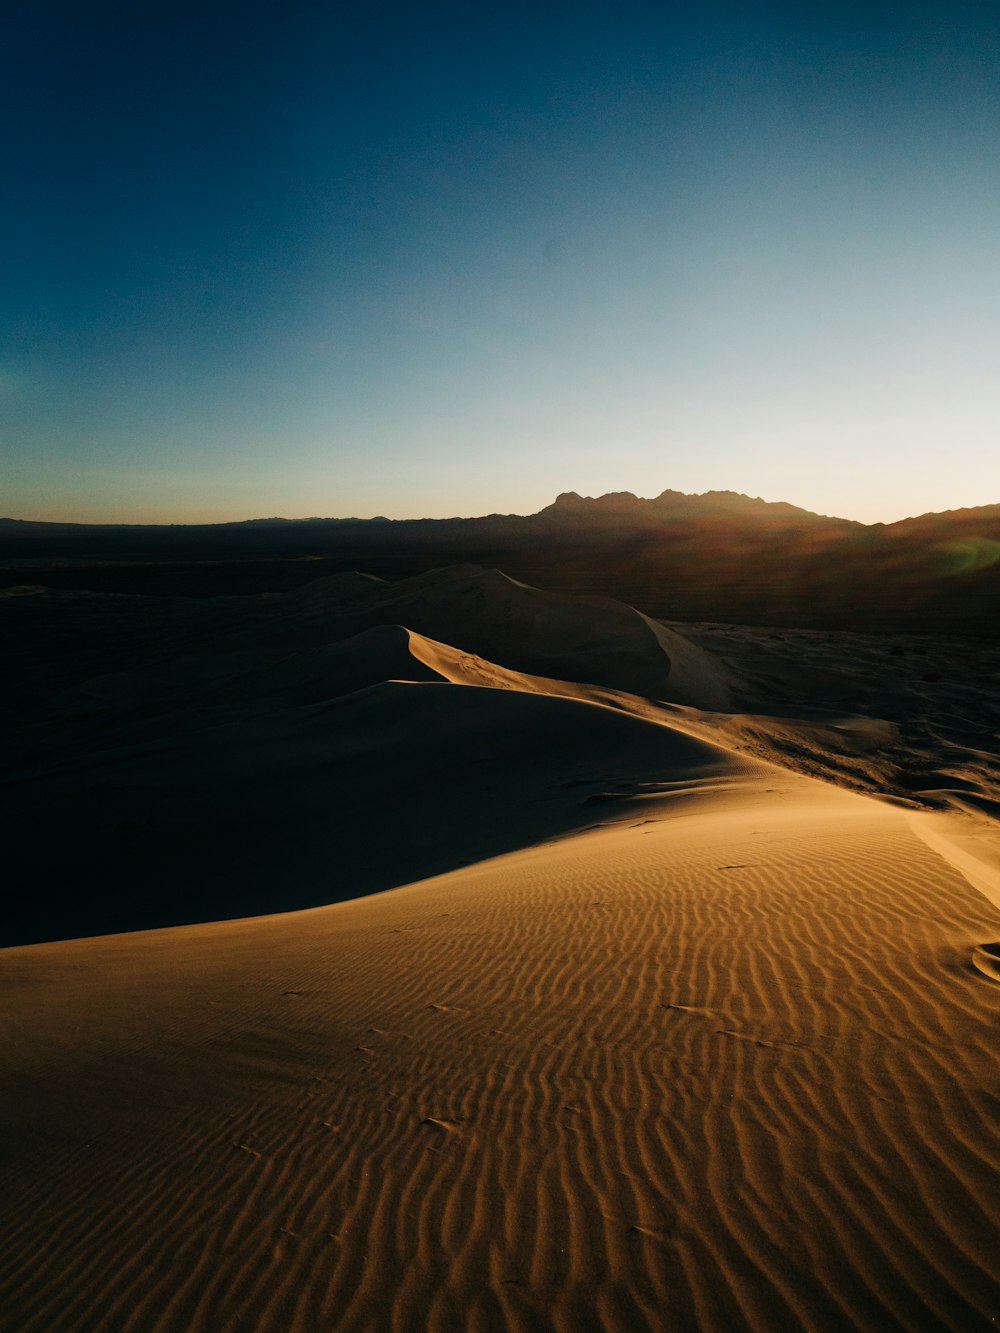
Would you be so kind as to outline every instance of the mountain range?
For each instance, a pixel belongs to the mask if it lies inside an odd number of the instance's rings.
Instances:
[[[0,519],[0,588],[26,584],[120,592],[153,592],[192,596],[284,591],[329,574],[361,568],[383,577],[401,578],[460,561],[501,567],[515,578],[561,591],[614,596],[657,618],[819,628],[995,635],[1000,609],[1000,504],[921,515],[890,524],[866,524],[727,491],[688,495],[669,489],[648,500],[623,491],[592,498],[566,491],[536,514],[431,519],[265,518],[230,523],[181,525],[89,525]]]

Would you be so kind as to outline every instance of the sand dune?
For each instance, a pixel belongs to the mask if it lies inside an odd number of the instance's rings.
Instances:
[[[686,776],[712,772],[726,757],[715,746],[588,698],[563,682],[550,695],[539,678],[521,677],[397,628],[369,632],[330,651],[298,655],[279,669],[240,673],[222,686],[217,679],[187,706],[86,719],[75,736],[66,722],[55,732],[60,744],[20,759],[7,800],[6,861],[15,883],[36,888],[10,904],[4,925],[7,942],[170,924],[318,905],[393,886],[595,822],[601,800],[657,782],[682,758]],[[318,686],[358,685],[367,677],[381,681],[314,702]],[[383,670],[404,669],[410,680],[384,679]],[[474,682],[477,688],[452,684],[448,677]]]
[[[0,740],[0,763],[9,781],[5,839],[8,867],[16,883],[37,887],[16,897],[0,929],[4,944],[314,906],[403,883],[592,823],[591,800],[608,772],[620,783],[656,776],[662,753],[678,743],[661,729],[666,712],[657,694],[719,705],[730,689],[726,669],[707,652],[624,606],[607,601],[552,596],[475,567],[443,570],[393,585],[363,576],[337,576],[294,594],[266,599],[221,599],[218,608],[162,606],[158,641],[185,650],[92,675],[46,697],[32,719]],[[145,599],[93,598],[85,603],[98,629],[132,608],[141,627],[157,629]],[[392,621],[398,613],[449,629],[458,647]],[[391,840],[380,834],[387,802],[396,805]],[[482,644],[503,650],[505,666],[477,653]],[[614,686],[649,687],[652,700]],[[425,693],[431,684],[449,688],[448,698]],[[468,685],[506,696],[468,696]],[[548,665],[559,680],[528,672]]]
[[[703,708],[728,707],[731,687],[726,670],[716,655],[625,605],[606,599],[551,594],[517,583],[498,571],[463,565],[392,583],[362,575],[335,575],[286,594],[195,599],[36,590],[32,595],[0,599],[0,616],[6,633],[0,643],[0,663],[14,693],[0,697],[0,717],[15,701],[14,724],[27,712],[48,714],[55,696],[100,677],[115,674],[119,688],[128,689],[126,676],[166,677],[194,689],[202,672],[268,664],[299,650],[328,646],[370,629],[396,624],[519,672],[642,694]]]
[[[569,679],[706,708],[727,706],[730,688],[725,669],[714,655],[689,643],[683,636],[613,599],[549,593],[509,578],[499,570],[458,565],[390,584],[369,583],[364,600],[353,600],[354,615],[368,622],[397,621],[424,635],[456,646],[514,670],[550,678]],[[322,607],[325,593],[342,606],[342,582],[337,578],[319,581],[298,595]]]
[[[710,627],[684,634],[612,603],[552,597],[474,568],[391,584],[355,575],[271,599],[223,599],[213,608],[118,606],[105,667],[84,633],[76,677],[46,666],[36,709],[3,739],[5,864],[22,901],[20,938],[89,935],[0,950],[0,1328],[18,1333],[325,1333],[329,1330],[907,1330],[987,1330],[1000,1317],[996,1025],[1000,1002],[1000,853],[990,803],[999,788],[958,685],[944,730],[919,711],[865,711],[852,693],[879,657]],[[954,788],[921,788],[899,776],[948,772]],[[892,697],[926,702],[924,669]],[[154,654],[133,624],[161,626]]]
[[[9,950],[4,958],[3,1063],[11,1079],[3,1103],[5,1221],[0,1275],[8,1328],[113,1330],[554,1328],[987,1329],[996,1313],[997,1072],[992,1049],[1000,990],[971,966],[971,950],[997,933],[991,905],[911,832],[903,813],[784,774],[755,775],[742,766],[693,799],[668,796],[617,809],[609,825],[376,897],[289,916]]]

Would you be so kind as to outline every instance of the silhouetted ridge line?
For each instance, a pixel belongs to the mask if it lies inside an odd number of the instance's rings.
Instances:
[[[218,525],[96,526],[0,520],[0,588],[41,586],[111,592],[205,596],[286,592],[318,578],[359,569],[392,581],[460,562],[498,568],[517,581],[566,593],[610,596],[656,619],[818,629],[997,636],[1000,617],[1000,505],[921,516],[889,525],[866,525],[726,491],[691,496],[668,490],[649,500],[623,492],[593,498],[566,491],[537,514],[441,519],[264,519]]]

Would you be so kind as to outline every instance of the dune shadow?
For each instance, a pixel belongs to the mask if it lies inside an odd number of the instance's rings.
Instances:
[[[701,741],[610,708],[566,698],[446,684],[386,682],[323,703],[291,708],[136,744],[101,748],[95,739],[21,779],[8,802],[6,860],[12,886],[2,926],[2,944],[10,945],[298,910],[355,898],[429,877],[594,825],[593,797],[615,792],[608,818],[633,818],[646,789],[661,795],[663,781],[712,775],[725,756]]]

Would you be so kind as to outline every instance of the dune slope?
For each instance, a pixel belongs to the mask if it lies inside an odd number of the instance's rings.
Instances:
[[[360,659],[379,680],[388,661],[419,681],[385,681],[316,702],[296,702],[312,695],[317,655],[229,683],[223,704],[206,713],[201,707],[84,722],[78,734],[64,724],[52,745],[10,764],[5,804],[5,855],[10,881],[20,888],[3,913],[2,937],[7,944],[314,906],[394,886],[596,822],[607,797],[657,783],[680,764],[688,782],[726,762],[725,751],[653,721],[590,700],[568,683],[546,694],[546,682],[514,674],[420,638],[399,629],[366,633],[360,658],[353,640],[323,653],[357,680]],[[467,681],[490,680],[489,688],[450,683],[442,672]],[[332,688],[331,670],[321,674],[324,689]]]
[[[736,763],[691,792],[680,755],[671,769],[683,795],[619,802],[603,826],[371,898],[285,916],[7,950],[2,974],[3,1150],[0,1285],[3,1328],[136,1331],[451,1329],[987,1329],[1000,1308],[997,1272],[998,1083],[992,1049],[1000,988],[971,965],[973,948],[998,937],[996,911],[891,808],[784,773]]]

